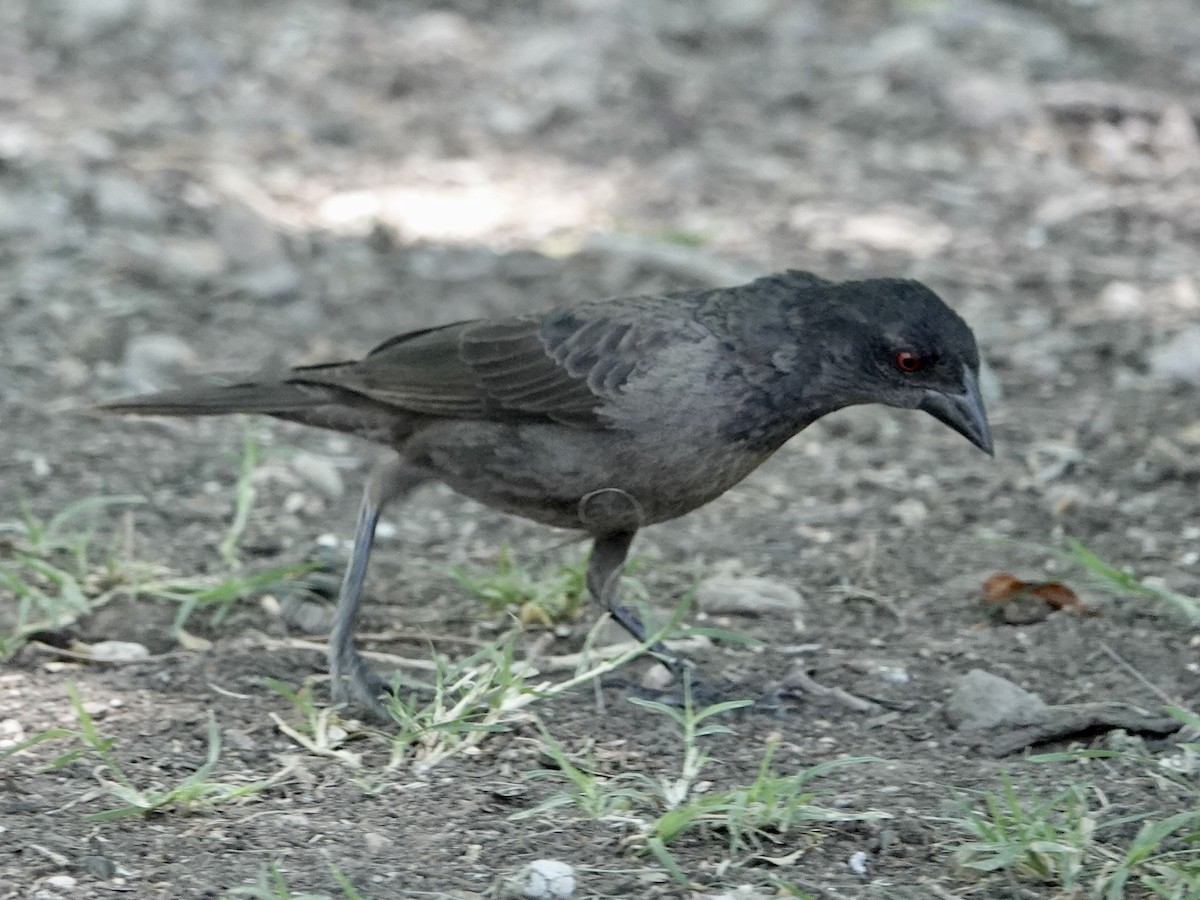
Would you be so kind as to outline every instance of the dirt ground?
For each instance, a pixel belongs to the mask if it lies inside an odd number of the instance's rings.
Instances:
[[[1098,617],[1063,611],[1021,626],[989,619],[979,587],[995,571],[1050,578],[1065,536],[1182,594],[1200,595],[1200,347],[1170,343],[1200,316],[1200,20],[1192,1],[848,2],[601,0],[412,3],[377,0],[9,0],[0,18],[0,520],[46,519],[80,498],[136,494],[144,503],[104,509],[94,544],[184,577],[221,571],[244,434],[238,421],[105,420],[79,411],[92,402],[195,378],[355,355],[404,329],[585,298],[722,283],[791,266],[842,279],[894,273],[925,280],[973,324],[994,377],[988,393],[997,451],[993,461],[926,416],[868,407],[818,421],[739,487],[686,519],[645,530],[635,547],[654,606],[666,614],[704,577],[760,576],[802,595],[795,613],[688,616],[762,639],[761,648],[719,642],[690,654],[703,674],[755,696],[803,662],[818,683],[876,701],[866,713],[828,696],[800,695],[785,710],[740,712],[708,743],[715,785],[748,782],[773,738],[779,772],[855,755],[884,761],[835,771],[813,784],[824,806],[892,818],[800,828],[759,856],[728,854],[721,835],[690,834],[671,848],[692,884],[682,888],[618,826],[561,813],[512,821],[556,789],[522,775],[547,766],[533,725],[516,725],[428,771],[389,769],[377,743],[360,770],[304,750],[275,726],[297,713],[264,679],[296,686],[325,667],[322,654],[286,642],[301,635],[259,599],[246,599],[219,625],[199,612],[186,627],[211,645],[183,646],[171,636],[172,604],[120,598],[73,625],[71,638],[141,642],[153,656],[128,664],[79,663],[30,644],[0,670],[0,736],[11,744],[54,727],[79,727],[66,692],[72,682],[127,775],[140,785],[174,785],[204,761],[210,710],[224,739],[214,778],[245,782],[288,774],[238,805],[97,822],[86,816],[115,806],[92,757],[42,770],[66,745],[52,741],[0,763],[0,897],[217,897],[250,884],[274,862],[293,891],[339,895],[330,862],[366,897],[496,897],[503,876],[542,856],[575,866],[578,897],[774,896],[776,878],[818,897],[1055,897],[1057,888],[963,874],[953,863],[953,791],[998,790],[1000,773],[1047,797],[1072,780],[1094,785],[1102,819],[1186,809],[1189,797],[1128,762],[1046,765],[1020,753],[998,760],[947,723],[945,703],[971,668],[1008,678],[1053,704],[1122,701],[1148,711],[1200,705],[1200,633],[1147,599],[1111,597],[1064,573]],[[453,578],[453,566],[490,567],[504,543],[533,568],[583,556],[564,536],[429,487],[389,518],[370,572],[363,630],[419,637],[366,644],[390,653],[462,652],[447,636],[489,639],[510,620],[486,611]],[[344,555],[363,471],[377,451],[340,437],[271,423],[240,553],[251,571],[296,563],[334,534]],[[626,702],[642,663],[612,680],[536,706],[544,725],[569,754],[589,750],[603,771],[677,772],[680,741],[665,717]],[[541,649],[577,652],[593,619],[590,609]],[[1107,746],[1112,736],[1092,732],[1048,747]],[[0,616],[10,617],[17,598],[0,583]],[[1170,741],[1146,737],[1147,753],[1169,754]]]

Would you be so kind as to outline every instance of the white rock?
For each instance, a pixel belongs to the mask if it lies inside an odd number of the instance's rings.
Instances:
[[[883,664],[877,667],[876,672],[882,680],[890,684],[901,685],[910,683],[911,677],[907,670],[901,666],[896,666]]]
[[[791,586],[769,578],[752,576],[718,576],[702,582],[696,591],[696,602],[699,609],[710,614],[755,615],[774,614],[795,614],[800,612],[804,605],[803,597]]]
[[[79,882],[73,876],[65,875],[58,875],[50,876],[43,882],[45,886],[61,890],[70,890],[75,888]]]
[[[139,643],[133,642],[111,640],[99,642],[90,646],[90,654],[93,659],[101,661],[120,662],[147,658],[150,654],[148,648]]]
[[[868,873],[867,861],[868,857],[867,853],[863,851],[857,851],[851,855],[848,861],[848,865],[852,872],[861,877],[866,877]]]
[[[1145,292],[1137,285],[1128,281],[1114,280],[1107,283],[1097,296],[1097,304],[1105,314],[1118,318],[1126,318],[1145,314]]]
[[[575,880],[573,868],[560,860],[540,859],[530,862],[506,882],[504,896],[514,900],[566,900],[574,895],[575,888]]]
[[[376,832],[368,832],[363,835],[364,846],[369,853],[374,856],[380,856],[392,852],[394,841],[387,836]]]

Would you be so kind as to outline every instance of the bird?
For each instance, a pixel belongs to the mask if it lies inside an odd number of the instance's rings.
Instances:
[[[389,683],[363,660],[353,638],[376,527],[384,508],[434,480],[491,508],[591,537],[585,581],[590,597],[640,642],[648,641],[643,623],[620,602],[619,577],[638,530],[678,518],[712,501],[746,477],[794,436],[821,417],[845,407],[872,403],[926,412],[992,456],[990,426],[979,386],[980,358],[975,336],[965,321],[925,284],[900,277],[834,281],[792,268],[736,286],[589,300],[524,314],[456,322],[392,336],[358,360],[295,367],[285,373],[222,386],[177,389],[117,400],[98,407],[108,413],[165,416],[202,416],[250,412],[357,436],[390,449],[367,476],[328,644],[332,697],[385,719]],[[646,649],[679,676],[686,666],[659,641]]]

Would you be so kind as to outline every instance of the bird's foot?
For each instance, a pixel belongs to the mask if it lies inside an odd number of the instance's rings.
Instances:
[[[334,701],[349,708],[364,711],[377,721],[392,722],[392,717],[388,711],[387,698],[392,696],[391,686],[369,666],[351,645],[331,654],[330,661],[331,691]]]

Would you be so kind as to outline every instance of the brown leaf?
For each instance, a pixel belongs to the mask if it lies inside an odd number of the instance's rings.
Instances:
[[[1098,610],[1087,606],[1082,602],[1074,591],[1061,582],[1046,582],[1037,585],[1032,589],[1032,593],[1054,609],[1071,608],[1077,610],[1080,614],[1092,616],[1099,615]]]
[[[1061,582],[1024,582],[1007,572],[998,572],[983,581],[982,590],[985,601],[999,607],[1003,619],[1012,624],[1023,624],[1041,620],[1045,615],[1037,616],[1037,604],[1054,610],[1073,609],[1081,615],[1096,616],[1099,611],[1084,604],[1073,590]]]
[[[1029,586],[1026,582],[1021,581],[1008,572],[999,572],[987,578],[983,583],[982,589],[986,601],[990,603],[1001,603],[1009,599]]]

